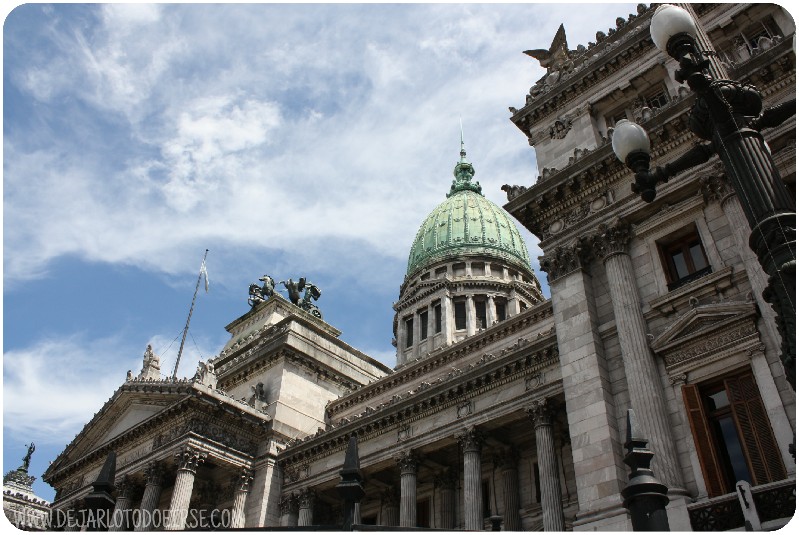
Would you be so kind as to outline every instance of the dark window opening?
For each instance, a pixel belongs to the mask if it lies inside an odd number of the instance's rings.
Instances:
[[[420,340],[426,340],[428,336],[428,311],[424,311],[419,314]]]
[[[485,275],[485,267],[484,263],[472,263],[471,266],[471,271],[473,276],[481,276]]]
[[[406,334],[405,347],[408,348],[412,346],[414,337],[413,333],[413,329],[414,325],[413,318],[407,318],[405,321]]]
[[[506,318],[506,306],[504,302],[495,302],[496,314],[497,321],[504,321]]]
[[[466,303],[463,301],[454,302],[455,322],[455,330],[462,330],[466,329]]]
[[[534,486],[535,492],[535,497],[536,503],[541,503],[541,492],[540,479],[539,468],[538,463],[533,463]]]
[[[475,307],[477,326],[478,329],[482,329],[486,328],[487,324],[487,319],[486,302],[481,300],[479,301],[475,301]]]
[[[437,334],[442,332],[442,308],[440,303],[434,306],[434,323],[435,333]]]

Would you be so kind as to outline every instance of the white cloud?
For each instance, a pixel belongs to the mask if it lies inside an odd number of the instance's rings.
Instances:
[[[145,347],[132,347],[121,335],[91,340],[79,334],[66,338],[40,340],[32,346],[5,351],[3,358],[3,425],[38,443],[59,445],[70,441],[89,419],[88,415],[96,413],[125,380],[127,369],[137,376],[140,370]],[[202,338],[196,341],[192,335],[187,340],[178,373],[179,378],[193,376],[199,359],[207,360],[214,353],[208,348],[218,346],[218,341],[212,343]],[[170,377],[173,371],[180,339],[161,334],[152,337],[149,342],[157,353],[161,353],[161,371],[164,378]]]

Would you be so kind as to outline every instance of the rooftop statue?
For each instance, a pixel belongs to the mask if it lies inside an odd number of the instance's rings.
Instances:
[[[319,309],[312,301],[318,300],[321,295],[321,290],[314,284],[302,277],[295,283],[291,278],[287,281],[280,281],[285,287],[289,295],[289,299],[292,303],[321,319],[322,315]],[[300,296],[304,289],[304,295]]]
[[[257,284],[251,284],[249,288],[249,296],[248,303],[250,306],[254,306],[258,303],[268,300],[274,294],[275,282],[271,276],[266,274],[258,280],[264,283],[261,287]]]
[[[35,450],[35,445],[36,444],[32,443],[27,446],[27,452],[23,459],[23,465],[19,468],[27,472],[28,468],[29,468],[32,455]]]

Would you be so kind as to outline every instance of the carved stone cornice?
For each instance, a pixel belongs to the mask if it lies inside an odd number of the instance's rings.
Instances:
[[[416,474],[421,460],[417,454],[411,450],[406,450],[395,456],[394,460],[400,468],[400,474]]]
[[[525,408],[525,411],[532,422],[535,428],[543,426],[550,426],[552,425],[555,412],[554,404],[549,398],[542,398],[533,401],[531,405]]]
[[[464,432],[455,435],[455,438],[458,442],[464,453],[474,452],[475,453],[480,453],[485,440],[483,433],[474,426],[472,426],[462,431]]]
[[[174,454],[176,466],[179,471],[186,471],[196,473],[198,466],[204,463],[207,457],[207,453],[190,446],[184,446],[182,449]]]
[[[332,418],[350,408],[363,404],[385,392],[392,390],[403,384],[409,384],[415,386],[414,382],[426,377],[431,373],[453,363],[466,355],[472,354],[493,343],[511,338],[518,332],[534,324],[552,317],[552,303],[548,300],[507,319],[457,343],[434,352],[428,356],[397,368],[395,372],[368,385],[363,386],[351,393],[330,402],[326,411],[328,416]]]
[[[626,253],[629,243],[633,236],[632,225],[623,221],[619,221],[612,225],[602,224],[600,225],[597,233],[592,236],[592,242],[595,256],[605,261],[613,255]]]

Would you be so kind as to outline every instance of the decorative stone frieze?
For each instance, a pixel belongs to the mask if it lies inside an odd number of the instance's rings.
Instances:
[[[728,196],[734,193],[729,184],[724,173],[723,166],[720,162],[716,162],[711,169],[709,174],[702,174],[699,179],[700,191],[706,205],[715,202],[720,202]]]

